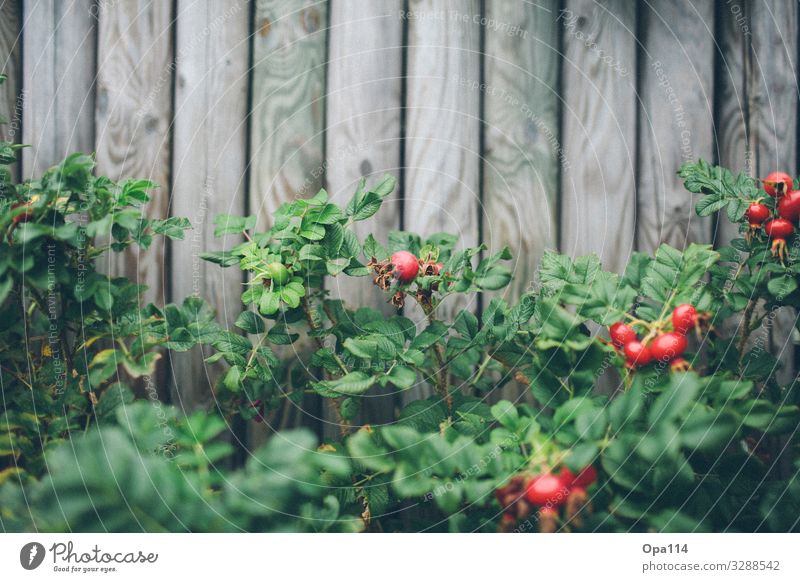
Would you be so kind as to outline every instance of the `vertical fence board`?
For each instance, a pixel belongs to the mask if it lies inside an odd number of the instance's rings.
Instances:
[[[271,224],[271,213],[285,202],[315,194],[322,185],[324,174],[324,108],[327,8],[327,2],[307,0],[260,0],[256,5],[253,36],[252,107],[251,111],[249,213],[258,216],[258,229],[267,229]],[[309,398],[302,408],[289,404],[275,425],[279,427],[299,423],[316,424],[321,420]],[[295,350],[309,349],[297,344],[279,355],[291,357]]]
[[[568,164],[563,170],[561,200],[561,250],[569,255],[598,254],[606,268],[621,271],[626,264],[634,245],[636,130],[636,65],[635,4],[619,0],[597,3],[593,0],[568,0],[560,19],[563,29],[565,59],[562,74],[563,122],[564,148]]]
[[[323,146],[324,99],[327,7],[326,3],[312,0],[264,0],[257,3],[253,36],[253,93],[250,173],[250,212],[258,215],[260,228],[267,228],[271,223],[271,213],[286,201],[315,194],[322,185],[324,171]]]
[[[451,3],[445,12],[432,0],[416,0],[409,3],[407,114],[405,153],[404,227],[424,236],[443,231],[458,234],[462,246],[478,245],[480,196],[479,177],[480,150],[479,94],[468,86],[480,80],[480,27],[473,19],[479,12],[479,3],[474,0],[465,0]],[[436,318],[449,319],[460,309],[478,306],[454,296],[437,307]],[[424,317],[409,299],[406,312],[422,329]],[[417,398],[428,392],[429,387],[414,387],[405,394],[405,398]]]
[[[730,169],[734,172],[745,172],[754,176],[752,153],[749,142],[748,86],[746,80],[747,62],[749,62],[750,35],[749,22],[746,16],[745,0],[735,0],[723,3],[718,9],[719,29],[717,64],[716,118],[715,123],[719,164]],[[715,237],[719,245],[728,243],[738,236],[738,225],[732,224],[723,215],[717,223]]]
[[[512,250],[514,279],[502,295],[509,301],[514,301],[531,288],[544,249],[554,249],[558,239],[557,219],[559,167],[562,150],[560,127],[559,67],[561,62],[557,19],[561,2],[550,0],[534,4],[510,2],[491,2],[486,5],[486,20],[503,24],[501,28],[486,30],[484,108],[485,126],[483,172],[483,241],[493,253],[507,244]],[[519,384],[511,383],[495,396],[517,401],[521,392]]]
[[[25,0],[23,10],[23,87],[24,91],[23,130],[23,142],[33,146],[23,151],[23,174],[27,176],[36,175],[74,151],[91,152],[94,144],[94,87],[96,52],[95,4],[90,0],[75,0],[59,2],[55,0]]]
[[[20,99],[22,88],[20,84],[21,50],[21,19],[20,6],[17,1],[7,0],[0,5],[0,72],[6,75],[7,79],[0,89],[0,116],[6,120],[6,124],[0,126],[0,139],[16,143],[20,143],[21,116],[22,112]]]
[[[641,72],[641,105],[639,123],[639,150],[637,244],[639,250],[653,252],[662,242],[681,248],[693,242],[708,242],[711,234],[709,220],[700,218],[695,214],[693,195],[686,191],[676,172],[682,163],[700,158],[712,161],[713,151],[714,9],[713,0],[678,0],[674,2],[641,4],[645,26],[643,60],[639,68]]]
[[[100,3],[99,8],[97,87],[97,107],[95,113],[95,137],[98,172],[116,180],[127,178],[145,178],[159,184],[145,210],[150,218],[164,218],[168,215],[169,197],[169,127],[171,122],[172,76],[169,66],[172,60],[171,31],[171,8],[169,4],[139,1],[122,3]],[[141,301],[163,303],[165,296],[165,243],[157,238],[147,251],[133,247],[118,255],[108,257],[110,271],[148,287]]]
[[[794,174],[797,161],[797,114],[798,92],[797,69],[797,37],[798,9],[797,4],[774,0],[754,0],[750,7],[752,36],[751,47],[751,66],[748,80],[750,84],[749,105],[757,175],[762,178],[773,170],[780,169]],[[794,309],[782,307],[766,320],[770,330],[771,349],[783,366],[776,376],[781,383],[789,382],[795,375],[793,337],[796,314]]]
[[[195,3],[181,0],[178,4],[176,46],[176,66],[173,162],[173,215],[190,217],[193,228],[185,240],[172,243],[172,297],[177,301],[190,296],[204,297],[216,311],[218,323],[235,332],[234,322],[241,310],[242,275],[238,269],[224,269],[199,259],[202,252],[230,247],[241,241],[232,239],[214,239],[213,217],[221,212],[242,216],[245,212],[246,131],[249,47],[248,37],[249,11],[245,0],[234,1],[214,0],[199,6]],[[205,365],[201,349],[174,355],[174,400],[187,410],[207,402],[212,396],[211,388],[219,374],[219,369]]]
[[[343,0],[332,1],[330,15],[326,131],[326,187],[333,200],[339,204],[346,204],[356,187],[359,177],[363,175],[370,185],[387,172],[397,176],[400,171],[400,131],[402,79],[402,0],[379,0],[364,4]],[[369,278],[352,278],[341,276],[325,280],[332,297],[342,298],[350,307],[374,307],[389,315],[396,311],[387,301],[385,294],[372,284]],[[400,225],[399,193],[395,192],[383,205],[381,210],[375,217],[354,226],[361,241],[372,231],[385,244],[389,231],[398,229]],[[394,411],[394,394],[389,390],[372,390],[363,398],[362,415],[364,421],[373,424],[392,421]]]
[[[508,245],[515,251],[514,280],[506,293],[509,300],[517,299],[529,288],[544,249],[554,247],[557,240],[557,193],[561,144],[559,121],[558,73],[560,62],[558,40],[559,1],[533,3],[488,3],[486,19],[503,24],[503,28],[486,30],[484,202],[483,223],[483,241],[492,250]]]

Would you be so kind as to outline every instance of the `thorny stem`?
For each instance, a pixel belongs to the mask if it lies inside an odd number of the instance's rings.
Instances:
[[[68,343],[64,327],[62,325],[59,329],[59,341],[61,345],[61,348],[70,370],[74,369],[71,352],[68,348]],[[31,287],[30,290],[34,297],[41,311],[46,317],[50,317],[47,311],[47,305],[44,299],[36,289]]]
[[[350,432],[351,427],[349,422],[343,418],[341,411],[341,398],[332,398],[327,400],[329,401],[333,410],[340,428],[341,437],[347,436]],[[325,348],[324,344],[321,338],[316,335],[318,328],[315,323],[312,314],[310,305],[307,296],[302,298],[302,305],[309,328],[314,334],[314,339],[319,348]],[[331,349],[332,355],[343,374],[347,375],[348,371],[346,366],[339,356]]]
[[[437,370],[435,375],[436,387],[437,392],[443,397],[447,405],[448,410],[452,410],[453,403],[453,399],[448,387],[448,372],[445,360],[444,348],[438,341],[433,344],[434,357],[436,362]],[[430,325],[436,320],[434,313],[433,305],[418,302],[422,308]]]

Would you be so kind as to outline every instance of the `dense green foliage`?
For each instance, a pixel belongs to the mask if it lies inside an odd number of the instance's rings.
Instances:
[[[723,212],[744,235],[725,246],[691,245],[682,250],[663,244],[653,256],[636,253],[623,275],[604,271],[597,256],[572,258],[550,251],[544,255],[535,287],[511,303],[497,293],[511,282],[510,252],[460,247],[455,236],[440,233],[423,239],[410,231],[360,239],[352,225],[372,217],[395,186],[388,176],[369,189],[363,180],[346,207],[333,203],[324,190],[312,198],[282,205],[267,232],[256,232],[254,217],[217,216],[217,235],[243,239],[227,252],[206,253],[204,259],[249,275],[235,329],[222,329],[205,302],[195,299],[164,307],[140,306],[140,288],[124,278],[102,275],[101,259],[135,244],[147,249],[156,234],[179,239],[190,225],[186,219],[149,220],[141,212],[154,185],[143,181],[115,182],[93,175],[93,158],[75,154],[39,178],[15,184],[10,169],[19,148],[1,143],[0,226],[0,522],[4,530],[108,531],[797,531],[800,497],[797,431],[800,399],[794,377],[785,378],[767,340],[780,308],[800,308],[800,250],[793,235],[777,248],[763,229],[744,220],[748,205],[760,200],[775,214],[776,201],[765,197],[757,180],[700,162],[683,166],[681,173],[702,217]],[[134,380],[150,382],[157,359],[167,350],[184,351],[201,342],[211,348],[210,361],[228,365],[214,393],[215,408],[185,416],[151,398],[134,401]],[[306,430],[275,432],[238,467],[228,433],[237,416],[270,423],[287,398],[299,406],[311,396],[325,400],[335,415],[340,435],[322,442]],[[622,321],[646,344],[678,329],[670,317],[675,307],[689,304],[701,314],[685,335],[690,344],[676,356],[635,363],[607,338],[604,328]],[[592,466],[599,475],[558,510],[531,505],[518,487],[535,476]],[[377,388],[405,391],[421,383],[432,387],[430,397],[408,402],[391,425],[373,428],[361,404]],[[396,311],[393,315],[330,297],[325,280],[348,276],[379,288]],[[479,316],[472,307],[442,319],[439,307],[449,296],[485,294]],[[407,250],[420,260],[418,273],[406,283],[396,274],[391,256]],[[518,403],[497,398],[500,387],[520,387]]]

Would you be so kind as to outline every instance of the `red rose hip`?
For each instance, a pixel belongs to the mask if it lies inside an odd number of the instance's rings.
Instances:
[[[765,227],[765,231],[770,238],[775,239],[785,239],[793,234],[794,228],[790,221],[784,218],[777,218],[766,223]]]
[[[402,283],[409,283],[415,279],[419,270],[419,263],[417,257],[413,254],[407,251],[398,251],[391,255],[390,262],[392,263],[394,276]]]
[[[682,334],[686,334],[691,329],[695,327],[697,320],[698,313],[694,306],[690,304],[681,304],[674,309],[671,318],[674,331]]]
[[[546,473],[535,477],[529,481],[526,490],[526,498],[532,504],[539,506],[550,506],[552,507],[562,505],[565,501],[568,493],[568,489],[559,478],[549,473]]]
[[[781,172],[771,172],[763,181],[764,191],[772,197],[780,197],[793,188],[793,180],[788,174]]]
[[[679,333],[673,332],[669,332],[660,335],[655,338],[650,345],[652,355],[656,360],[663,361],[670,361],[682,355],[688,346],[688,342],[685,336]]]
[[[627,343],[624,347],[624,354],[629,365],[644,366],[652,361],[653,357],[650,349],[639,341],[634,341]]]
[[[559,478],[564,486],[571,488],[579,487],[580,488],[586,488],[596,481],[597,477],[597,472],[593,465],[588,465],[580,471],[577,476],[567,467],[562,468],[559,474]]]
[[[769,219],[770,215],[770,211],[766,205],[759,203],[754,203],[749,206],[745,214],[745,217],[752,228],[756,228]]]
[[[800,216],[800,190],[796,190],[788,193],[782,197],[778,203],[777,208],[778,213],[781,218],[791,221],[797,221]]]
[[[617,348],[622,348],[627,344],[637,339],[637,334],[633,328],[621,322],[618,322],[609,327],[609,331],[612,342]]]

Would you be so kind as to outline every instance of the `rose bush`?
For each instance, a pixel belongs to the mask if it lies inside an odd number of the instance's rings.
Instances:
[[[217,216],[217,235],[241,235],[243,242],[226,251],[205,253],[204,259],[248,274],[236,330],[222,328],[204,302],[192,298],[178,305],[140,307],[137,285],[97,271],[97,258],[135,244],[146,248],[156,234],[180,239],[189,224],[185,219],[149,220],[141,213],[152,183],[94,177],[92,158],[75,154],[37,179],[15,184],[7,165],[15,162],[17,146],[0,143],[2,183],[0,187],[0,381],[0,522],[5,530],[88,531],[797,531],[800,497],[797,430],[800,414],[795,377],[782,382],[769,335],[782,309],[799,307],[800,245],[796,244],[793,179],[782,174],[763,182],[700,162],[685,165],[680,172],[689,190],[698,194],[697,213],[739,223],[741,236],[724,245],[661,246],[653,256],[636,252],[622,275],[604,271],[597,256],[572,258],[553,252],[544,253],[535,288],[511,302],[500,293],[512,279],[507,248],[493,254],[483,247],[461,247],[453,235],[391,232],[383,245],[374,235],[360,240],[352,226],[373,216],[396,184],[389,176],[369,188],[363,180],[346,206],[336,205],[325,192],[280,206],[268,231],[257,233],[255,217]],[[214,409],[181,417],[169,406],[134,400],[133,379],[150,374],[162,350],[186,350],[200,342],[212,348],[208,362],[224,361],[228,368],[214,389]],[[340,435],[322,440],[305,430],[277,432],[240,467],[226,433],[237,417],[267,422],[287,399],[300,405],[311,393],[328,402]],[[360,404],[378,387],[403,392],[419,384],[429,386],[431,396],[407,402],[391,425],[373,426]],[[331,277],[354,277],[381,290],[394,315],[331,297],[325,283]],[[445,319],[438,306],[450,295],[487,294],[480,314],[466,308]],[[517,402],[498,398],[500,387],[519,387]]]

